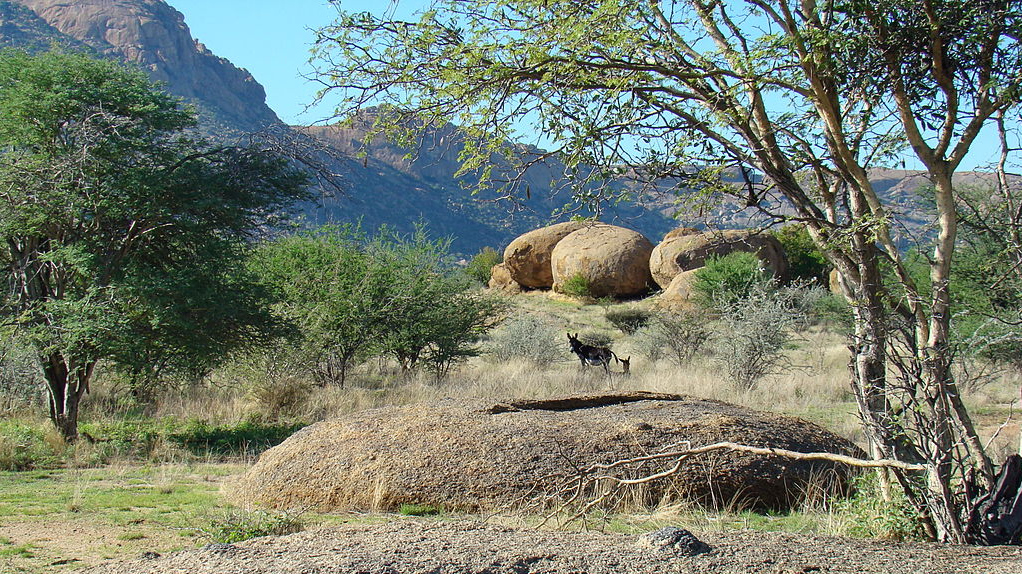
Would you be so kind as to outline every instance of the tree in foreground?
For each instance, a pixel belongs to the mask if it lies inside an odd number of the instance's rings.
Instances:
[[[50,53],[33,56],[9,50],[0,54],[0,231],[6,287],[3,300],[3,319],[17,327],[35,350],[48,388],[50,419],[68,441],[76,440],[80,401],[88,390],[97,362],[109,359],[139,373],[165,361],[182,368],[206,365],[233,347],[266,337],[273,325],[254,282],[238,272],[246,241],[304,195],[305,176],[281,158],[252,147],[215,145],[189,135],[196,122],[194,113],[154,86],[143,73],[77,55]]]
[[[729,195],[777,220],[802,223],[839,277],[855,318],[850,367],[866,435],[875,458],[906,457],[926,464],[925,481],[909,475],[904,466],[892,470],[934,537],[946,541],[1020,541],[1017,527],[998,534],[1022,509],[1006,510],[995,487],[997,473],[963,405],[952,371],[950,270],[957,237],[958,214],[952,178],[983,128],[995,118],[1017,116],[1022,78],[1022,1],[900,0],[814,2],[807,0],[665,0],[634,2],[595,0],[433,0],[427,10],[407,19],[342,13],[336,23],[319,31],[317,52],[324,99],[338,97],[339,117],[375,105],[377,128],[409,142],[409,130],[450,121],[462,126],[466,143],[462,158],[467,171],[487,165],[498,152],[522,168],[536,160],[509,143],[516,133],[534,132],[580,176],[602,178],[624,173],[653,182],[676,181],[679,188]],[[871,184],[868,169],[899,161],[903,152],[912,155],[926,169],[936,213],[925,286],[910,275],[897,242],[897,211]],[[745,176],[741,186],[720,185],[723,173]],[[486,180],[524,181],[478,170]],[[1017,461],[1010,458],[1000,474],[1010,476]],[[894,270],[887,281],[881,263]]]

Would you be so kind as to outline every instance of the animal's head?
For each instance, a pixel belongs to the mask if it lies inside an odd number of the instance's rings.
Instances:
[[[630,365],[630,355],[629,357],[621,359],[620,360],[623,370],[624,373],[629,373]]]
[[[582,345],[578,338],[578,332],[574,335],[567,333],[567,337],[570,345],[572,349],[577,349]]]

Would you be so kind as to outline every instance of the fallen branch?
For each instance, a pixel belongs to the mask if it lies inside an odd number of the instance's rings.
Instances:
[[[545,496],[543,500],[549,502],[555,499],[561,499],[555,510],[545,515],[541,524],[545,524],[571,507],[577,507],[566,520],[559,521],[563,525],[583,518],[593,509],[617,494],[621,488],[638,485],[667,478],[679,472],[687,458],[720,450],[727,450],[806,461],[825,461],[860,468],[885,468],[903,471],[926,471],[928,466],[889,459],[868,460],[846,455],[823,452],[804,453],[775,447],[759,447],[730,442],[720,442],[693,448],[685,441],[686,448],[682,448],[604,463],[596,463],[586,467],[576,466],[573,472],[565,477],[560,486]],[[639,465],[655,461],[673,462],[670,467],[647,475],[629,478],[613,475],[610,471],[624,467]],[[608,486],[600,494],[596,486],[601,483]],[[586,494],[594,494],[591,499]]]

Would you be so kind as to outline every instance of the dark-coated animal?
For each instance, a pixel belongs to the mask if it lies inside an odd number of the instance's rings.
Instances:
[[[624,372],[628,372],[629,365],[628,360],[623,361],[616,356],[609,348],[593,346],[582,343],[578,338],[578,334],[566,333],[571,347],[571,352],[578,356],[583,367],[589,365],[594,366],[601,365],[608,374],[610,373],[609,366],[611,359],[624,363]]]

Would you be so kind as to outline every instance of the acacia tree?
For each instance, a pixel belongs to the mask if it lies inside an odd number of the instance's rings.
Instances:
[[[35,56],[11,51],[0,53],[0,232],[6,289],[3,300],[3,319],[16,327],[35,349],[48,389],[51,420],[68,441],[76,440],[80,401],[88,390],[97,361],[108,359],[142,370],[153,357],[177,357],[180,363],[205,362],[237,345],[265,338],[273,325],[252,281],[236,273],[247,237],[271,222],[303,195],[306,176],[283,159],[253,147],[211,145],[188,131],[196,122],[194,113],[154,86],[142,72],[78,55],[47,53]]]
[[[410,129],[452,121],[464,128],[463,168],[474,171],[501,152],[523,169],[537,158],[521,156],[509,141],[530,129],[545,136],[542,144],[582,175],[599,178],[621,173],[653,182],[677,181],[679,187],[740,194],[743,202],[776,218],[803,223],[830,263],[840,272],[842,288],[856,315],[850,369],[865,429],[875,457],[913,457],[928,464],[927,485],[921,489],[900,471],[897,477],[939,540],[979,540],[968,499],[993,487],[995,472],[962,403],[952,375],[949,339],[952,298],[948,283],[958,227],[952,177],[982,129],[998,113],[1018,110],[1022,22],[1018,0],[829,0],[642,0],[434,0],[427,10],[408,18],[341,13],[334,25],[320,29],[316,52],[323,99],[338,98],[338,117],[375,105],[376,131],[414,142]],[[896,160],[902,152],[911,154],[926,168],[937,213],[927,289],[921,289],[906,268],[895,238],[896,212],[870,181],[868,168]],[[720,185],[723,173],[744,174],[744,186]],[[893,349],[902,368],[894,382],[886,376]],[[882,261],[894,268],[892,287],[881,272]]]

